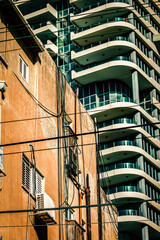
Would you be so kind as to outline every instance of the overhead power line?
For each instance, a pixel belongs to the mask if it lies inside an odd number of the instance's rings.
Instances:
[[[20,142],[9,143],[5,144],[1,144],[0,147],[5,147],[19,145],[31,143],[38,142],[40,142],[54,140],[74,137],[77,136],[77,137],[82,136],[89,135],[93,134],[98,133],[112,132],[120,130],[132,129],[144,126],[146,126],[144,125],[148,126],[148,124],[140,124],[140,125],[124,127],[112,129],[104,130],[94,131],[82,133],[77,134],[73,134],[65,136],[53,137],[49,138],[45,138],[33,140],[24,141]],[[152,124],[152,125],[159,124],[160,124],[160,120],[159,122],[153,123]]]
[[[12,41],[17,40],[29,38],[36,36],[46,35],[47,34],[45,32],[41,32],[37,34],[32,34],[19,37],[12,38],[3,40],[0,40],[0,43]],[[127,20],[125,21],[121,20],[124,22],[127,22],[133,25],[134,26],[133,24],[128,21],[136,18],[140,18],[141,17],[137,17],[133,18],[123,18]],[[62,29],[55,31],[53,31],[49,33],[47,33],[49,35],[54,33],[63,32],[63,27]],[[102,26],[103,24],[112,23],[112,20],[111,22],[107,22],[100,25],[98,25],[94,26],[94,23],[92,27],[92,28],[96,27],[97,26]],[[79,28],[77,29],[82,29],[86,27],[87,26],[82,26],[84,27],[78,27]],[[155,28],[152,26],[146,26],[146,28]],[[73,32],[74,30],[68,30],[68,32]],[[52,24],[47,24],[46,26],[50,25],[54,25]],[[31,29],[30,25],[28,23],[29,28]],[[57,38],[59,38],[62,36],[57,36]],[[136,26],[133,30],[137,29]],[[76,28],[75,26],[75,31],[77,28],[77,26]],[[34,31],[33,28],[32,31]],[[6,34],[6,32],[3,33]],[[113,23],[115,22],[114,20]],[[89,29],[91,29],[90,27]],[[87,28],[86,30],[88,30]]]
[[[51,45],[55,43],[52,42],[50,43],[43,44],[38,44],[35,46],[24,46],[23,49],[33,49],[37,47],[38,46],[42,47],[46,47]],[[20,48],[14,48],[16,49],[12,49],[1,51],[0,52],[1,54],[6,53],[12,52],[19,51],[22,49]],[[85,37],[81,37],[81,41],[82,39],[85,40],[93,38],[93,36],[83,36]],[[120,34],[118,30],[117,33],[115,30],[114,32],[110,32],[110,34]],[[94,37],[101,37],[102,35],[102,34],[96,34],[98,35],[94,35]],[[160,57],[156,54],[158,53],[155,51],[156,50],[151,48],[158,57]],[[138,29],[136,27],[132,29],[133,31]],[[52,53],[52,51],[50,50],[46,50],[50,53]],[[104,35],[102,36],[106,36],[109,34],[107,33],[108,34],[103,34]],[[63,57],[63,54],[57,54],[60,56],[62,55]],[[61,38],[61,36],[60,36],[56,38]],[[36,35],[31,35],[34,36],[38,36]],[[5,43],[5,40],[4,41]]]
[[[39,149],[35,149],[34,152],[49,151],[59,149],[63,149],[71,147],[75,147],[75,145],[70,145],[66,146],[63,146],[58,148],[58,147],[45,148]],[[13,155],[16,154],[28,153],[31,151],[27,150],[26,151],[22,151],[14,152],[3,153],[3,156]],[[78,144],[78,147],[85,146],[89,146],[97,144],[94,142],[89,142],[91,143],[83,144]],[[145,139],[153,138],[158,137],[160,137],[160,135],[155,135],[157,136],[152,137],[154,136],[145,137]],[[138,139],[142,139],[140,138],[135,138]]]
[[[82,205],[68,206],[64,206],[52,208],[48,208],[28,209],[12,210],[2,210],[1,209],[0,214],[19,213],[24,213],[31,212],[35,213],[39,211],[53,211],[60,210],[60,211],[62,210],[77,209],[90,207],[94,208],[92,207],[98,207],[113,206],[117,206],[117,205],[119,206],[127,204],[136,203],[151,202],[155,201],[159,201],[160,199],[149,199],[147,200],[142,200],[130,201],[126,201],[119,203],[110,203],[112,202],[102,204],[98,204]]]
[[[46,227],[46,224],[42,224],[38,225],[39,224],[35,224],[33,225],[1,225],[0,228],[26,228],[27,226],[30,227]],[[51,224],[53,223],[47,224],[47,227],[55,227],[61,225],[61,226],[65,226],[69,224],[69,226],[75,226],[75,224],[74,220],[68,220],[69,223],[65,222],[67,223],[63,223]],[[151,221],[152,223],[153,221],[149,219],[144,219],[142,220],[136,219],[135,223],[136,222],[140,222],[142,223]],[[101,221],[101,224],[114,223],[118,223],[118,221],[114,220],[116,221],[111,220],[113,221]],[[88,223],[90,222],[85,223],[85,225],[90,224],[92,225],[99,224],[98,220],[97,222],[92,222]],[[160,218],[155,218],[155,220],[160,220]],[[144,216],[140,216],[138,217],[142,217]],[[130,216],[129,214],[128,216]]]
[[[80,13],[72,16],[72,18],[82,16],[88,16],[87,19],[96,17],[100,16],[100,17],[104,16],[109,12],[111,14],[116,12],[117,14],[117,10],[106,9],[102,11],[98,11],[89,13]],[[20,30],[24,29],[26,29],[21,27],[25,26],[29,26],[27,27],[31,28],[31,25],[37,24],[42,22],[41,20],[37,21],[38,20],[34,21],[33,20],[31,21],[30,21],[25,24],[26,23],[21,24],[13,25],[6,27],[1,27],[0,29],[4,29],[13,28],[15,27],[15,31],[18,31],[18,27],[20,27]],[[139,19],[143,18],[145,21],[144,17],[148,16],[146,15],[153,16],[159,16],[156,13],[152,14],[148,13],[148,14],[128,18],[126,18],[130,20],[133,19]],[[129,6],[124,8],[119,8],[118,13],[126,13],[126,9],[130,9],[130,8],[136,10],[138,12],[136,9],[134,9],[134,4],[133,6]],[[68,21],[64,19],[65,17],[66,16],[55,19],[61,22],[66,22]],[[92,14],[96,14],[94,13],[100,13],[102,14],[97,14],[93,16],[89,16]],[[53,25],[52,23],[48,23],[47,25]],[[0,32],[2,33],[6,33],[6,31],[4,32]],[[72,21],[75,19],[71,20]],[[90,10],[92,10],[91,8]],[[24,16],[25,18],[25,15]],[[159,25],[159,22],[158,23]]]
[[[49,112],[48,114],[50,114],[50,116],[37,117],[27,118],[21,119],[17,119],[11,120],[1,121],[0,124],[7,124],[17,122],[30,121],[34,120],[45,119],[55,117],[57,117],[57,114],[55,113],[54,112],[55,116],[52,114],[52,116]],[[71,116],[77,114],[75,115],[84,114],[88,114],[88,112],[86,111],[80,111],[82,112],[71,113],[63,114],[62,112],[61,116],[67,116],[65,115]],[[96,109],[89,110],[89,113],[93,113],[91,112],[95,113],[102,112],[102,111],[100,108],[99,110],[95,108]],[[133,108],[139,106],[141,107],[142,104],[134,104],[134,106],[128,106],[128,108]],[[160,103],[158,101],[154,103],[155,105]],[[151,124],[153,123],[148,123],[148,125]],[[103,110],[104,111],[105,111],[104,107]],[[51,111],[50,108],[49,111]],[[106,104],[105,106],[107,106]]]
[[[36,224],[32,225],[1,225],[0,228],[16,228],[14,227],[21,228],[26,228],[27,226],[30,227],[46,227],[46,224],[42,224],[38,225],[39,224]],[[74,220],[69,220],[68,222],[70,223],[65,222],[67,223],[63,223],[51,224],[53,223],[47,224],[47,227],[54,227],[58,226],[57,227],[61,225],[62,226],[67,226],[69,223],[69,226],[75,226],[75,224]],[[136,219],[135,223],[136,222],[140,222],[142,223],[151,221],[152,223],[153,221],[149,219],[144,219],[142,220]],[[118,223],[118,221],[114,220],[116,221],[101,221],[101,224],[114,223]],[[85,225],[90,224],[92,225],[99,224],[98,220],[97,222],[91,222],[85,223]],[[160,218],[155,218],[155,220],[160,220]],[[144,216],[139,216],[142,217]],[[128,216],[130,216],[129,214]]]
[[[19,81],[23,87],[30,96],[38,105],[38,106],[46,112],[54,117],[58,117],[58,115],[56,113],[49,109],[40,102],[28,89],[22,82],[14,72],[13,72],[16,77]]]
[[[1,4],[1,7],[3,7],[11,5],[18,5],[23,4],[28,2],[32,2],[30,1],[13,1],[13,3],[11,3]],[[142,3],[139,5],[144,6],[145,9],[150,8],[151,8],[151,3]],[[134,3],[133,5],[127,6],[126,5],[125,9],[134,7],[135,5]],[[83,10],[86,11],[91,10],[100,6],[97,5],[96,7],[89,9]],[[159,4],[159,1],[155,1],[154,4],[155,4],[158,9],[159,7],[157,5],[158,2]],[[69,8],[74,8],[75,10],[75,7],[71,7]],[[106,4],[109,4],[110,2],[107,3],[106,1]],[[62,16],[61,18],[57,18],[59,19],[63,18]],[[3,2],[5,1],[0,1]],[[111,9],[106,9],[109,10]],[[98,10],[97,12],[99,12]]]

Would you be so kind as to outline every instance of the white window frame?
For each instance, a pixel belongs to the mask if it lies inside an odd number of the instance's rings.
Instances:
[[[39,172],[37,168],[35,170],[33,164],[29,162],[28,158],[23,154],[22,159],[22,185],[31,195],[35,197],[37,193],[38,194],[44,193],[44,181],[45,179],[43,175]],[[36,172],[36,176],[35,178],[35,174]],[[36,186],[36,190],[35,188]]]
[[[19,57],[19,71],[20,73],[26,81],[28,84],[29,82],[29,70],[28,66],[24,60],[21,56],[20,54]]]

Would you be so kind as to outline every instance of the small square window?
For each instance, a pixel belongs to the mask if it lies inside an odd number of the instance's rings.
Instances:
[[[20,55],[19,56],[19,71],[23,77],[26,81],[28,83],[29,83],[28,72],[28,66]]]

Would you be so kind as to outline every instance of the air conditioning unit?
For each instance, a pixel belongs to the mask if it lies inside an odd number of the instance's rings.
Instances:
[[[55,208],[55,204],[53,200],[51,198],[47,193],[42,193],[44,194],[37,194],[36,197],[36,208],[39,209],[51,208]],[[55,210],[49,210],[47,211],[37,211],[36,214],[43,222],[48,223],[52,223],[56,224],[55,217]]]

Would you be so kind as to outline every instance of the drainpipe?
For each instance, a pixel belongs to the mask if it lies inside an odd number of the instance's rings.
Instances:
[[[2,121],[2,100],[6,99],[5,98],[4,93],[6,90],[8,85],[7,84],[5,81],[0,81],[0,89],[2,96],[0,99],[0,122]],[[0,169],[0,174],[2,174],[2,176],[6,176],[6,175],[3,170],[3,148],[1,148],[0,151],[0,156],[2,156],[0,160],[0,166],[1,164]],[[1,132],[2,126],[0,123],[0,145],[2,143],[2,139]]]
[[[97,121],[95,117],[94,122],[94,127],[95,125],[94,129],[95,133],[96,151],[96,160],[97,176],[97,204],[100,205],[101,203],[101,198],[100,185],[99,170],[99,143],[98,139],[97,126]],[[98,209],[98,226],[99,236],[99,240],[102,240],[102,213],[101,206],[99,206]]]
[[[87,207],[86,208],[87,224],[87,240],[91,240],[92,239],[91,236],[91,211],[90,207]],[[87,174],[87,187],[85,188],[86,200],[86,205],[90,206],[88,205],[90,205],[90,193],[89,178],[89,174]]]

